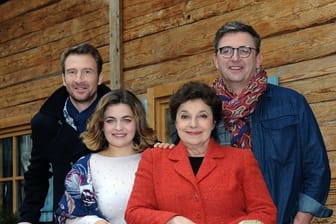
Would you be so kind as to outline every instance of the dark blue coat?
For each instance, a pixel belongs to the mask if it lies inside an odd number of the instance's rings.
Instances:
[[[79,133],[66,123],[63,113],[63,108],[68,95],[65,87],[61,87],[52,94],[42,106],[39,112],[31,119],[32,139],[33,144],[30,162],[28,170],[25,174],[25,198],[20,211],[20,220],[33,223],[37,223],[40,216],[40,210],[43,206],[48,191],[49,185],[48,179],[53,175],[53,187],[54,191],[53,198],[53,207],[55,208],[64,192],[64,180],[66,175],[71,168],[72,164],[78,160],[82,156],[89,152],[79,138]],[[98,86],[98,99],[111,90],[105,85]],[[49,171],[52,167],[52,172]]]

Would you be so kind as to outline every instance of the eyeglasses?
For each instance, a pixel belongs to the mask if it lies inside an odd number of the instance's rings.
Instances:
[[[245,58],[249,57],[252,51],[253,50],[257,51],[257,49],[247,46],[241,46],[237,48],[236,48],[229,46],[224,46],[217,49],[217,50],[221,56],[223,56],[225,58],[231,58],[233,55],[235,50],[237,50],[237,53],[240,58]]]

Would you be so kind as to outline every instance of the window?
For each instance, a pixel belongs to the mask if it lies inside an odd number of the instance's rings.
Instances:
[[[0,192],[1,196],[0,209],[9,213],[16,213],[23,200],[23,175],[27,168],[28,167],[31,148],[30,134],[30,130],[26,130],[17,132],[11,136],[8,133],[8,136],[1,136],[0,141]]]
[[[18,130],[10,131],[4,134],[0,133],[0,201],[0,210],[12,214],[18,213],[20,207],[24,198],[24,174],[28,168],[32,145],[30,133],[31,133],[29,125],[21,128]],[[43,209],[42,207],[42,213],[40,221],[45,222],[52,221],[52,198],[53,192],[51,186]],[[52,178],[49,183],[52,187]]]

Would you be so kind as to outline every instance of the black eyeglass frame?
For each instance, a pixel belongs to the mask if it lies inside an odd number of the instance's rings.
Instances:
[[[258,54],[259,52],[259,50],[255,48],[248,46],[240,46],[236,48],[229,46],[224,46],[222,47],[221,47],[217,49],[217,53],[218,53],[225,58],[230,58],[234,55],[234,51],[237,50],[237,55],[238,53],[239,58],[248,58],[251,54],[252,50],[255,50]],[[225,49],[223,48],[231,49],[232,52],[230,56],[225,56],[221,53],[222,49]],[[241,49],[249,49],[249,54],[246,56],[244,56],[242,57],[239,52],[240,50]]]

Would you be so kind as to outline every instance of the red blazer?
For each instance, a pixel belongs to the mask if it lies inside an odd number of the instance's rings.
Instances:
[[[211,139],[205,156],[196,176],[194,174],[188,157],[186,148],[182,141],[172,150],[155,148],[144,151],[139,165],[130,199],[129,200],[125,216],[128,224],[166,224],[168,220],[177,215],[185,216],[198,224],[219,224],[238,223],[242,220],[251,219],[257,219],[266,224],[276,223],[276,210],[266,186],[262,175],[258,165],[251,151],[228,147],[221,146]]]

